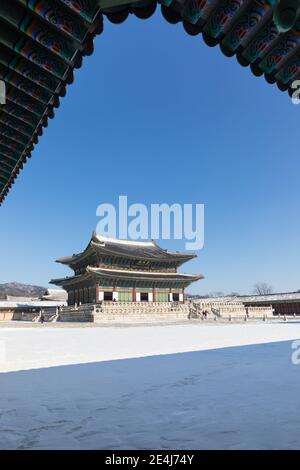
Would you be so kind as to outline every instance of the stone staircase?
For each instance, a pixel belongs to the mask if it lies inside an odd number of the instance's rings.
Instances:
[[[62,307],[59,312],[59,316],[57,321],[62,322],[94,322],[94,318],[95,304],[84,304],[79,306],[70,306]]]
[[[14,318],[12,319],[19,321],[23,321],[36,323],[40,322],[41,317],[41,313],[39,312],[28,312],[18,311],[18,312],[14,314]],[[57,321],[58,315],[56,308],[50,308],[44,309],[42,313],[44,317],[44,321],[45,323]]]

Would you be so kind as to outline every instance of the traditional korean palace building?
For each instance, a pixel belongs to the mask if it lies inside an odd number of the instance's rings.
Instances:
[[[262,295],[242,296],[239,297],[246,307],[253,306],[258,307],[262,307],[266,305],[271,305],[274,311],[274,315],[300,315],[300,290],[295,292],[277,293],[266,294]]]
[[[68,305],[108,302],[184,302],[184,292],[186,287],[193,282],[203,278],[201,274],[197,275],[187,274],[177,272],[178,268],[187,261],[195,258],[196,254],[184,253],[172,253],[159,247],[155,241],[140,242],[136,241],[119,240],[98,236],[94,233],[88,245],[82,253],[58,259],[57,262],[69,266],[74,272],[73,276],[60,279],[53,279],[51,283],[64,288],[68,293]]]
[[[193,301],[198,304],[202,304],[206,306],[212,305],[215,306],[223,304],[228,306],[236,304],[240,304],[244,306],[246,310],[254,311],[256,308],[258,313],[260,308],[263,312],[263,308],[271,307],[274,316],[295,316],[293,315],[300,316],[300,291],[293,292],[275,293],[255,295],[245,295],[213,297],[205,297],[193,298]]]

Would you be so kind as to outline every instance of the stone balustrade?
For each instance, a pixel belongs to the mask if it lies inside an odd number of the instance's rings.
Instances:
[[[187,320],[189,316],[189,306],[185,304],[166,302],[153,302],[149,303],[137,302],[124,303],[112,302],[102,302],[102,304],[84,304],[77,307],[71,306],[62,308],[59,315],[59,321],[83,321],[106,322],[116,321],[119,322],[137,322],[141,321],[145,322],[173,320]]]
[[[249,318],[272,318],[274,313],[272,306],[256,307],[246,307],[242,302],[236,301],[227,301],[229,302],[214,301],[210,302],[206,300],[192,304],[192,316],[197,317],[202,316],[204,311],[208,312],[207,313],[207,317],[216,316],[216,317],[237,319],[242,318],[248,319]]]
[[[48,309],[43,312],[45,322],[113,322],[157,322],[162,321],[194,319],[213,320],[269,319],[274,318],[273,311],[271,306],[259,307],[246,307],[240,302],[205,302],[186,303],[186,304],[167,302],[103,302],[100,304],[84,304],[76,306],[61,307],[57,312],[56,309]],[[39,313],[35,312],[24,312],[19,310],[15,311],[0,312],[0,321],[8,321],[12,320],[37,322]],[[206,311],[206,316],[202,313]]]

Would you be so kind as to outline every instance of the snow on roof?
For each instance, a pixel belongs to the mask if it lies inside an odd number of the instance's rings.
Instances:
[[[51,289],[47,289],[45,293],[42,297],[42,300],[51,301],[59,301],[66,302],[68,298],[68,295],[66,291],[62,289],[57,289],[49,288]]]
[[[41,308],[54,307],[65,306],[67,303],[63,301],[29,301],[21,302],[23,301],[16,302],[4,301],[0,301],[0,310],[2,309],[13,308],[11,309],[20,308]]]
[[[300,301],[300,291],[296,292],[278,293],[271,294],[259,295],[242,296],[238,297],[244,302],[248,302],[247,303],[251,302],[255,303],[262,302],[275,302],[296,301]]]
[[[188,252],[181,253],[179,252],[171,252],[160,247],[154,240],[150,241],[139,241],[119,239],[111,238],[98,235],[94,232],[88,245],[83,252],[70,256],[59,258],[56,262],[69,265],[73,265],[92,255],[96,252],[109,255],[135,259],[140,260],[170,262],[182,263],[187,261],[196,257],[196,253]]]
[[[265,294],[261,295],[252,295],[230,296],[214,297],[210,297],[195,299],[196,302],[200,301],[221,302],[232,302],[234,301],[246,303],[256,303],[267,302],[272,303],[277,302],[300,301],[300,291],[295,292]]]
[[[120,239],[113,238],[107,237],[101,235],[95,234],[95,238],[97,238],[100,243],[114,243],[120,245],[149,246],[156,246],[156,244],[153,240],[149,241],[132,240]]]

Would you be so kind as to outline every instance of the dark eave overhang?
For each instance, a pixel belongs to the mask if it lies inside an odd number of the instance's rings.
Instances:
[[[66,287],[69,285],[73,285],[79,283],[85,282],[92,278],[90,274],[86,272],[86,273],[79,275],[56,279],[51,279],[50,284],[62,287]]]
[[[37,1],[27,0],[1,0],[0,7],[0,80],[6,84],[6,103],[0,106],[0,205],[4,200],[28,158],[30,158],[33,150],[43,132],[43,128],[48,127],[48,120],[54,118],[55,108],[59,107],[61,98],[65,96],[67,86],[74,81],[74,69],[81,67],[84,56],[92,54],[94,37],[103,31],[103,16],[100,10],[99,0],[41,0]]]
[[[131,271],[111,269],[87,267],[87,273],[102,278],[124,279],[136,280],[157,281],[161,281],[176,282],[181,281],[184,283],[190,283],[205,278],[202,274],[195,275],[191,274],[179,273],[149,272],[145,271]]]
[[[125,0],[0,0],[0,80],[5,83],[7,94],[6,104],[0,106],[0,205],[4,200],[26,162],[31,155],[50,119],[55,116],[55,108],[59,108],[61,98],[65,96],[67,86],[74,81],[74,69],[81,67],[84,56],[92,54],[94,38],[103,31],[103,15],[112,23],[122,23],[131,14],[142,19],[151,17],[157,8],[157,0],[142,0],[129,3]],[[279,90],[293,94],[292,82],[300,78],[300,20],[286,32],[279,32],[274,20],[274,12],[279,0],[160,0],[162,14],[170,24],[182,23],[184,30],[193,37],[201,34],[208,47],[218,46],[227,57],[235,56],[240,65],[250,68],[254,75],[264,77],[269,84],[277,84]]]

